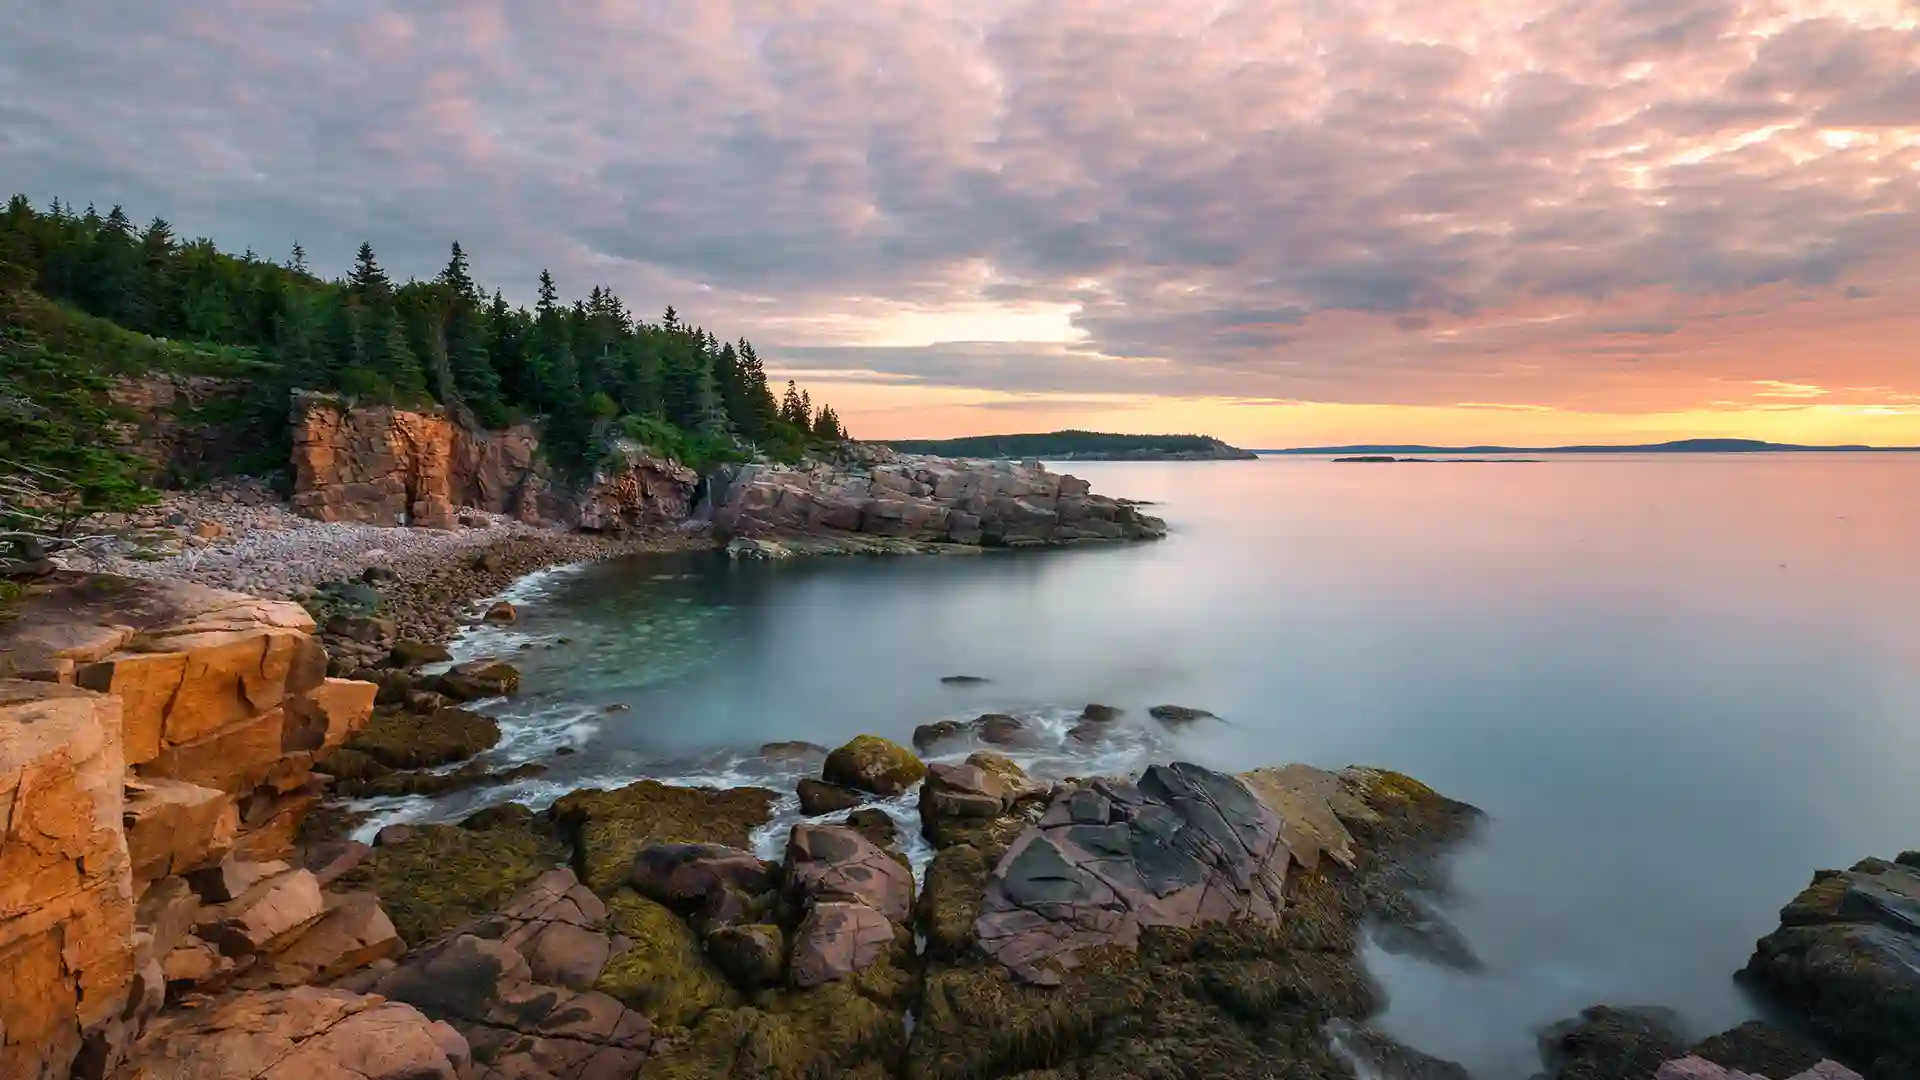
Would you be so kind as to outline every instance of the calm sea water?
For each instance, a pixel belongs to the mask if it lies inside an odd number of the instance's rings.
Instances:
[[[1267,763],[1374,764],[1406,771],[1490,813],[1486,835],[1458,857],[1452,914],[1487,965],[1471,976],[1369,951],[1392,1001],[1383,1026],[1424,1050],[1465,1063],[1485,1080],[1525,1077],[1536,1068],[1531,1029],[1597,1002],[1668,1004],[1704,1035],[1752,1015],[1729,977],[1814,869],[1920,846],[1920,456],[1788,455],[1558,458],[1539,464],[1338,464],[1316,459],[1070,466],[1103,493],[1155,501],[1174,530],[1165,542],[1125,547],[970,557],[732,565],[715,556],[660,557],[541,576],[515,589],[523,622],[463,641],[464,654],[515,652],[527,675],[523,697],[498,708],[510,736],[495,756],[552,761],[544,780],[450,804],[386,803],[387,819],[462,814],[479,798],[542,801],[575,786],[644,777],[791,787],[798,770],[756,758],[760,743],[798,738],[831,745],[864,731],[906,740],[916,723],[992,710],[1024,712],[1053,726],[1092,700],[1128,709],[1130,737],[1092,762],[1049,751],[1026,756],[1036,770],[1064,775],[1180,757],[1234,770]],[[1160,731],[1144,710],[1162,701],[1208,708],[1226,719],[1177,734]],[[966,690],[938,682],[959,673],[993,680]]]

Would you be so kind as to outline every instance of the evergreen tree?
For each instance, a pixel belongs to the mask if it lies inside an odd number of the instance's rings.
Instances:
[[[806,406],[794,380],[788,381],[780,412],[780,419],[787,424],[802,428],[808,426]]]
[[[290,256],[286,264],[286,269],[296,275],[306,276],[308,272],[307,254],[303,246],[296,241],[291,250]]]
[[[449,263],[436,280],[452,289],[459,298],[471,301],[477,294],[475,285],[469,273],[468,261],[458,240],[452,242]]]
[[[349,275],[348,284],[353,293],[364,300],[383,301],[391,298],[393,288],[390,280],[378,264],[370,243],[363,242],[358,249],[355,264]]]

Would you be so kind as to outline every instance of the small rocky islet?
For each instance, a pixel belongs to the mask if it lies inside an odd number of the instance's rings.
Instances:
[[[1357,958],[1364,927],[1384,928],[1427,958],[1471,968],[1472,955],[1425,898],[1446,896],[1446,855],[1476,831],[1480,812],[1389,770],[1285,765],[1233,774],[1170,760],[1133,775],[1061,780],[1032,776],[1002,754],[1040,737],[1027,718],[1002,712],[920,727],[909,740],[938,761],[873,734],[836,748],[770,743],[762,754],[808,768],[796,794],[806,812],[772,859],[753,848],[788,793],[636,783],[569,794],[540,809],[500,802],[454,823],[392,825],[360,844],[341,798],[444,793],[503,784],[544,766],[486,764],[501,731],[475,704],[521,691],[511,657],[455,663],[441,644],[463,625],[516,612],[476,606],[531,569],[649,547],[722,546],[736,558],[1018,547],[1157,537],[1164,525],[1035,466],[931,461],[872,451],[834,465],[741,468],[700,501],[675,469],[633,461],[570,513],[595,534],[520,526],[545,515],[504,501],[508,476],[430,475],[437,460],[497,471],[523,459],[498,449],[409,457],[447,432],[388,410],[352,410],[307,426],[304,512],[346,528],[229,530],[193,513],[280,514],[258,502],[174,503],[198,559],[129,546],[109,573],[38,572],[0,632],[0,987],[0,1076],[30,1080],[605,1080],[1285,1077],[1450,1080],[1467,1074],[1365,1026],[1385,1004]],[[1658,1010],[1600,1006],[1540,1034],[1544,1076],[1553,1080],[1903,1080],[1920,1072],[1920,854],[1818,874],[1740,974],[1792,1030],[1756,1022],[1692,1043]],[[1061,738],[1078,745],[1110,738],[1121,711],[1090,703]],[[379,516],[437,526],[448,541],[406,528],[383,550],[360,534]],[[1224,721],[1202,709],[1163,704],[1147,716],[1168,729]],[[876,804],[915,804],[917,837]],[[214,587],[265,581],[263,598]]]

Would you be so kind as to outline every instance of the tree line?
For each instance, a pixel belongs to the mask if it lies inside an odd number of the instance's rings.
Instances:
[[[12,264],[35,292],[53,301],[152,337],[248,350],[270,366],[260,390],[283,413],[291,389],[331,390],[360,400],[414,407],[440,405],[465,423],[488,427],[538,419],[548,455],[565,466],[590,466],[608,434],[623,434],[694,464],[750,450],[790,458],[815,445],[848,437],[835,411],[790,382],[776,398],[758,353],[746,338],[725,341],[668,308],[656,322],[640,318],[609,288],[595,286],[585,299],[565,303],[551,274],[541,272],[534,308],[517,307],[476,283],[461,244],[453,242],[444,268],[432,280],[395,283],[364,242],[345,276],[328,280],[313,271],[298,243],[283,261],[223,253],[208,239],[182,240],[161,217],[139,229],[119,205],[104,214],[55,201],[43,212],[16,194],[0,216],[0,264]]]

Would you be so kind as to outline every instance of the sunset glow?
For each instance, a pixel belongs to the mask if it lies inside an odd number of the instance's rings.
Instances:
[[[457,236],[483,276],[524,302],[543,266],[571,293],[607,283],[643,311],[666,307],[754,339],[775,375],[804,372],[859,437],[939,436],[1063,427],[1205,432],[1257,447],[1371,441],[1565,442],[1726,435],[1818,442],[1920,443],[1920,15],[1902,0],[1515,0],[1469,5],[1262,0],[1212,5],[1081,0],[1011,0],[946,6],[875,0],[366,4],[341,9],[237,0],[180,8],[81,0],[22,11],[0,51],[9,111],[0,154],[11,187],[167,215],[183,233],[279,253],[299,239],[330,274],[369,239],[399,275],[429,275]],[[116,35],[78,31],[110,16]]]

